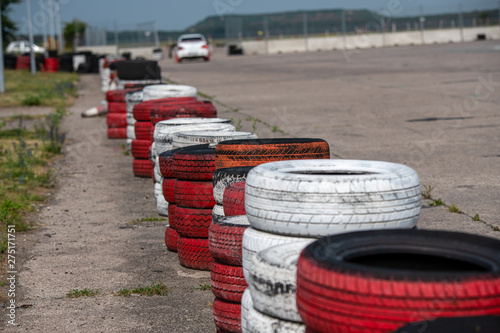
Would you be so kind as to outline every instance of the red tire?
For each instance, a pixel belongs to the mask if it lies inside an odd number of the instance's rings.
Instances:
[[[173,252],[177,252],[177,244],[179,236],[179,235],[175,230],[170,227],[167,227],[165,233],[165,242],[168,249],[169,250]]]
[[[182,266],[193,269],[209,271],[213,260],[209,252],[208,247],[208,239],[188,238],[180,236],[178,242],[178,255],[180,263]]]
[[[176,229],[175,220],[175,212],[177,205],[172,203],[169,203],[168,210],[168,215],[170,229],[171,228],[175,230]]]
[[[150,116],[152,124],[155,124],[161,121],[166,120],[173,118],[188,118],[192,117],[213,118],[217,117],[217,111],[214,105],[209,101],[190,101],[188,102],[168,105],[164,104],[157,104],[152,106]]]
[[[211,288],[216,298],[231,302],[240,303],[243,293],[248,286],[243,275],[243,268],[240,266],[232,266],[219,263],[214,260],[211,267]]]
[[[233,303],[218,299],[215,299],[213,305],[213,313],[215,324],[218,330],[225,332],[240,333],[242,329],[241,326],[241,304]]]
[[[215,148],[208,148],[208,145],[199,145],[197,146],[188,147],[179,151],[174,154],[172,167],[175,177],[182,180],[212,181],[213,173],[215,170]]]
[[[177,148],[179,149],[174,149],[166,151],[158,155],[159,159],[159,163],[160,171],[163,177],[168,178],[175,178],[174,172],[173,169],[173,157],[175,153],[179,151],[184,148]]]
[[[319,139],[297,138],[286,138],[284,139],[263,139],[241,140],[232,140],[219,143],[216,148],[216,169],[247,166],[255,166],[269,162],[287,160],[312,159],[330,159],[329,145],[326,141]]]
[[[209,228],[209,246],[210,252],[214,259],[221,263],[237,266],[242,266],[242,245],[243,235],[245,231],[250,225],[245,215],[236,217],[223,218],[219,220],[213,220],[213,221]]]
[[[135,131],[136,139],[141,140],[148,140],[152,142],[154,140],[152,140],[154,129],[154,125],[150,122],[139,121],[134,124],[135,128]]]
[[[134,139],[133,141],[132,139],[131,151],[132,155],[134,158],[145,159],[149,159],[151,146],[151,141],[147,140],[140,140]]]
[[[127,114],[126,103],[118,102],[108,102],[108,108],[107,106],[108,112],[108,114]]]
[[[127,127],[110,127],[109,129],[108,127],[107,134],[109,139],[126,139],[127,137]]]
[[[177,180],[175,184],[174,195],[175,203],[179,206],[195,208],[213,208],[216,203],[213,197],[213,183],[210,181],[195,181]]]
[[[212,221],[212,209],[203,209],[189,208],[177,206],[175,213],[175,227],[177,231],[181,236],[195,238],[208,238],[208,229]]]
[[[306,247],[300,255],[298,262],[296,295],[299,313],[307,327],[318,332],[351,332],[358,333],[373,332],[390,333],[410,322],[426,321],[441,317],[462,317],[500,314],[500,240],[473,235],[440,231],[418,230],[387,230],[349,233],[324,238]]]
[[[110,127],[127,127],[127,114],[125,113],[108,113],[106,118],[106,122],[109,128]]]
[[[138,104],[134,106],[133,111],[134,118],[139,121],[151,121],[151,107],[157,104],[163,104],[167,105],[169,104],[184,103],[197,100],[196,97],[179,97],[177,98],[169,98],[153,100],[143,102]]]
[[[230,216],[246,215],[245,208],[245,186],[246,182],[237,182],[239,183],[234,183],[227,186],[224,192],[223,199],[223,207],[225,216],[229,217]]]
[[[175,199],[174,191],[175,189],[176,178],[164,178],[162,182],[162,184],[164,199],[170,204],[176,204]]]
[[[134,159],[133,164],[133,171],[135,176],[138,177],[147,178],[151,178],[152,176],[153,171],[153,167],[148,159]]]
[[[125,95],[129,92],[143,90],[140,88],[133,88],[131,89],[126,89],[110,90],[106,92],[106,100],[109,102],[126,103]]]

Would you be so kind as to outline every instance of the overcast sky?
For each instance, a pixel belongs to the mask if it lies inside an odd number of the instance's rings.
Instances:
[[[61,17],[63,24],[76,18],[94,26],[106,27],[111,30],[115,21],[120,30],[136,28],[136,24],[151,21],[156,21],[160,30],[182,30],[210,15],[270,13],[284,11],[327,9],[368,9],[378,11],[383,9],[398,16],[417,15],[422,5],[423,14],[430,14],[452,12],[457,12],[460,3],[465,11],[498,8],[498,0],[356,0],[339,0],[335,1],[321,0],[181,0],[174,1],[170,0],[59,0],[61,4]],[[26,33],[26,6],[27,0],[23,0],[20,4],[13,5],[12,18],[16,20],[21,33]],[[39,4],[56,0],[31,0],[34,23],[35,33],[41,33],[44,12]]]

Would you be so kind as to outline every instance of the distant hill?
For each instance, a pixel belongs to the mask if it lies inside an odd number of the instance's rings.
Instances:
[[[162,43],[171,39],[175,41],[180,34],[196,32],[215,39],[226,39],[226,26],[228,30],[230,39],[238,38],[241,30],[241,37],[247,39],[259,38],[259,32],[265,31],[264,26],[267,21],[270,37],[303,35],[304,12],[307,16],[308,35],[329,33],[333,34],[342,32],[342,9],[332,9],[330,10],[300,11],[263,14],[216,16],[210,16],[182,31],[159,31],[159,38]],[[366,29],[373,32],[380,30],[380,17],[377,13],[367,10],[349,10],[345,12],[346,18],[346,32],[350,33],[358,29]],[[458,13],[434,15],[425,15],[425,29],[432,29],[458,27],[459,23]],[[498,9],[478,12],[474,11],[463,14],[464,26],[472,26],[474,21],[478,24],[498,24]],[[413,30],[418,28],[419,16],[386,18],[386,31],[391,31],[394,23],[397,31],[405,30],[409,27]],[[120,43],[135,44],[138,39],[136,31],[123,31],[119,33]],[[108,32],[108,42],[112,43],[114,39],[113,33]]]

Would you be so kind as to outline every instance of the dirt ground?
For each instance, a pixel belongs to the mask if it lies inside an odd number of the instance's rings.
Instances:
[[[419,227],[470,232],[500,238],[500,233],[493,228],[500,226],[500,152],[498,144],[500,137],[500,53],[497,41],[433,46],[359,50],[348,55],[341,52],[319,52],[270,56],[228,57],[217,51],[211,62],[186,62],[178,65],[170,58],[161,62],[165,77],[180,83],[193,85],[217,101],[220,116],[240,120],[244,130],[252,130],[254,120],[259,137],[295,136],[323,138],[329,142],[333,157],[382,160],[408,164],[417,171],[423,184],[433,186],[432,196],[450,205],[455,204],[464,214],[450,213],[446,207],[431,207],[428,200],[424,200]],[[215,332],[211,306],[213,299],[211,291],[200,290],[200,285],[210,284],[209,273],[181,268],[175,254],[166,251],[163,236],[167,221],[130,223],[141,218],[156,217],[152,181],[132,177],[132,157],[122,153],[123,141],[106,139],[105,118],[80,119],[80,112],[99,103],[102,98],[99,78],[95,75],[82,75],[78,98],[64,124],[69,134],[64,156],[57,164],[58,190],[38,218],[39,228],[18,238],[22,263],[18,268],[17,327],[6,327],[7,317],[1,325],[8,332]],[[166,296],[144,296],[127,298],[114,295],[119,289],[143,287],[157,281],[165,282],[170,293]],[[65,296],[71,289],[100,289],[98,297],[71,299]],[[482,221],[471,219],[477,213]]]

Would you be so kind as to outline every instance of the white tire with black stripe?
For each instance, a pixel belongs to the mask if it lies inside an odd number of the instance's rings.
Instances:
[[[268,316],[260,312],[253,307],[249,309],[246,324],[247,328],[246,332],[251,333],[306,333],[306,328],[304,324],[286,321]]]
[[[242,259],[244,275],[247,282],[249,285],[251,282],[251,276],[250,271],[253,258],[258,252],[262,251],[274,246],[293,243],[310,242],[316,240],[315,238],[297,237],[286,236],[268,233],[260,231],[252,227],[250,227],[244,231],[242,246]]]
[[[256,134],[248,132],[226,131],[190,131],[188,132],[180,132],[173,134],[172,144],[174,148],[179,148],[202,144],[213,144],[215,145],[220,142],[228,140],[249,139],[254,139],[258,138]]]
[[[144,87],[143,92],[143,101],[147,101],[151,100],[167,98],[178,97],[197,97],[197,90],[195,87],[183,85],[165,84],[161,84],[157,85],[152,85]]]
[[[245,207],[251,226],[263,231],[291,236],[318,237],[353,231],[387,229],[408,229],[414,227],[418,219],[421,206],[421,194],[420,183],[417,173],[412,169],[404,165],[386,162],[350,160],[300,160],[267,163],[256,167],[249,172],[246,182]]]
[[[251,278],[251,282],[249,286],[253,302],[253,306],[262,313],[277,318],[300,323],[302,322],[296,304],[296,282],[297,262],[302,249],[315,240],[305,241],[275,246],[259,252],[253,258],[249,271]]]

